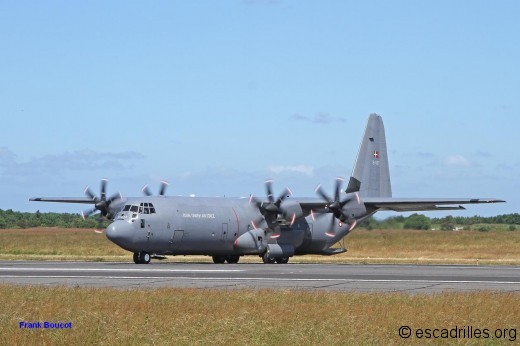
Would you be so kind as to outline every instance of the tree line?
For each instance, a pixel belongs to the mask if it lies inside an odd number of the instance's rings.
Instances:
[[[470,217],[452,216],[448,216],[441,218],[430,218],[421,214],[413,214],[409,216],[395,216],[380,220],[370,217],[359,225],[363,228],[370,229],[409,229],[426,230],[434,228],[444,230],[452,230],[458,227],[465,229],[475,228],[482,231],[486,231],[489,225],[506,225],[509,230],[520,230],[520,213],[499,215],[491,217],[474,216]],[[83,228],[95,228],[99,226],[98,221],[95,216],[84,220],[80,214],[64,213],[41,213],[38,211],[34,213],[14,211],[10,209],[5,211],[0,208],[0,229],[20,229],[40,227]]]
[[[0,209],[0,229],[22,229],[40,227],[80,228],[94,228],[98,227],[98,222],[95,217],[92,217],[84,220],[80,214],[62,213],[41,213],[38,211],[34,213],[13,211],[12,209],[4,210]]]
[[[469,217],[455,216],[448,216],[441,218],[429,218],[424,215],[415,213],[409,216],[400,216],[390,217],[382,220],[378,220],[373,217],[367,218],[360,226],[367,229],[411,229],[422,230],[437,229],[444,230],[473,229],[481,231],[490,231],[492,225],[503,225],[505,229],[512,230],[520,230],[520,214],[516,213],[510,214],[505,214],[491,217],[473,216]]]

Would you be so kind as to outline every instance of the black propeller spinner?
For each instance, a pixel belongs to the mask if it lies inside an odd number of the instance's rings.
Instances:
[[[169,184],[167,181],[163,180],[160,184],[159,194],[158,195],[160,196],[164,196],[167,188]],[[145,196],[151,196],[153,195],[148,186],[148,184],[147,184],[143,186],[142,191]]]
[[[82,216],[84,219],[99,211],[101,216],[110,219],[114,216],[110,212],[110,204],[117,200],[122,199],[120,192],[116,193],[107,199],[106,196],[106,188],[108,180],[104,178],[101,180],[100,189],[100,197],[98,197],[92,192],[88,186],[84,190],[85,195],[93,200],[95,204],[93,208],[87,211],[82,211]]]
[[[253,196],[252,195],[250,199],[250,203],[256,205],[260,212],[264,217],[270,228],[272,223],[279,220],[279,216],[283,214],[283,212],[280,207],[282,202],[293,193],[291,191],[288,187],[282,192],[276,200],[275,199],[272,190],[272,180],[270,179],[265,181],[266,194],[268,201],[260,201]],[[261,219],[252,222],[253,227],[256,228],[258,224],[263,220]]]
[[[334,237],[335,235],[335,219],[337,219],[341,222],[347,223],[352,226],[356,221],[348,216],[343,209],[343,208],[352,198],[347,198],[343,200],[340,199],[340,194],[343,178],[339,177],[336,180],[335,187],[334,200],[325,193],[320,185],[318,185],[315,191],[327,203],[326,210],[322,213],[331,213],[335,216],[331,220],[331,224],[328,231],[325,233],[329,236]]]

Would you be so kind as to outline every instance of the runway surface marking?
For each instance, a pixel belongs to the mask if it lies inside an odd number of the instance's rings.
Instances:
[[[453,284],[463,284],[467,283],[486,284],[514,284],[520,286],[520,282],[508,281],[485,281],[477,280],[473,281],[469,280],[445,280],[403,279],[349,279],[333,278],[329,279],[319,278],[312,279],[298,278],[271,278],[267,277],[257,278],[229,277],[229,278],[193,277],[180,277],[146,276],[133,277],[121,276],[91,276],[69,275],[43,275],[39,276],[31,275],[0,275],[0,278],[85,278],[108,279],[130,279],[134,280],[149,279],[165,279],[194,280],[235,281],[278,281],[283,282],[287,281],[300,282],[329,282],[333,281],[348,282],[370,282],[393,283],[391,282],[402,283],[410,282],[417,283],[430,283]]]
[[[20,261],[16,262],[0,261],[0,283],[28,285],[76,285],[88,287],[109,287],[120,288],[137,287],[152,288],[161,286],[183,288],[246,288],[331,290],[375,292],[373,291],[431,293],[447,291],[465,291],[488,290],[507,292],[520,292],[520,266],[504,267],[500,266],[428,265],[340,265],[305,264],[271,265],[260,264],[218,265],[211,263],[156,263],[144,266],[121,262],[42,262]]]
[[[204,273],[219,272],[223,273],[230,272],[242,272],[246,270],[232,269],[149,269],[127,268],[51,268],[31,267],[21,268],[5,267],[0,267],[0,271],[74,271],[79,272],[83,271],[87,272],[92,271],[96,272],[97,271],[124,272],[193,272]]]

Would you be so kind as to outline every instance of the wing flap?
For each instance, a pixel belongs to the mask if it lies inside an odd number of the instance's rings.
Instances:
[[[50,202],[63,203],[71,203],[90,204],[96,204],[95,200],[92,199],[88,197],[79,197],[81,198],[73,197],[38,197],[34,198],[30,198],[30,201]]]

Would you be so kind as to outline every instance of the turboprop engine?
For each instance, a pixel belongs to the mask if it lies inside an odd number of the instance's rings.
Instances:
[[[283,203],[280,207],[280,213],[277,218],[276,222],[281,225],[290,225],[294,224],[295,220],[300,217],[304,215],[303,211],[299,202],[288,201]]]
[[[234,248],[239,251],[245,254],[256,254],[261,253],[265,251],[266,236],[266,232],[262,229],[258,228],[259,229],[252,229],[245,233],[241,235],[235,240],[234,244]]]

